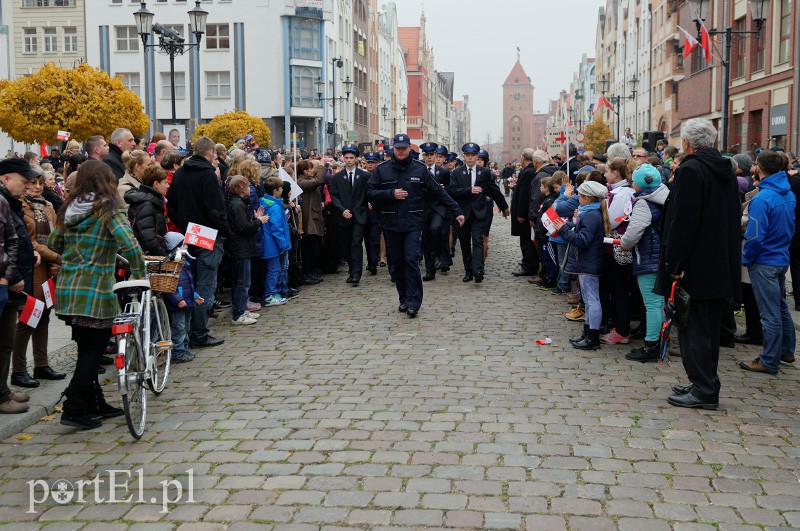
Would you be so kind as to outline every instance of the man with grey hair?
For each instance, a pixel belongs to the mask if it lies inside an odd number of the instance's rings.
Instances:
[[[618,142],[608,147],[606,151],[607,160],[610,160],[612,158],[622,158],[627,161],[627,159],[631,157],[631,151],[626,144],[621,142]]]
[[[130,151],[134,149],[136,143],[133,135],[129,129],[125,128],[118,128],[111,134],[108,154],[104,161],[111,169],[118,180],[124,176],[125,172],[125,165],[122,160],[122,156],[123,152]]]
[[[222,183],[226,181],[229,168],[229,164],[227,163],[228,149],[224,144],[218,143],[215,146],[216,155],[218,162],[218,166],[220,173],[220,179]]]
[[[174,150],[172,143],[167,140],[159,140],[153,149],[153,157],[156,164],[160,165],[163,158],[166,154]]]
[[[520,160],[522,167],[517,177],[517,181],[511,200],[510,210],[511,218],[511,235],[519,237],[522,256],[522,262],[519,270],[512,272],[513,276],[530,276],[538,274],[540,263],[538,255],[531,239],[531,228],[528,217],[530,202],[531,187],[536,171],[534,159],[536,152],[531,148],[527,148],[522,151]]]
[[[662,216],[662,242],[658,276],[654,292],[668,297],[674,281],[689,295],[688,308],[684,315],[679,340],[682,360],[690,385],[673,385],[674,394],[668,398],[669,404],[680,407],[717,409],[721,384],[717,372],[723,315],[730,310],[732,302],[741,300],[741,212],[737,182],[731,165],[714,146],[718,133],[708,119],[691,119],[683,123],[681,137],[685,156],[676,172],[671,193],[665,204]]]

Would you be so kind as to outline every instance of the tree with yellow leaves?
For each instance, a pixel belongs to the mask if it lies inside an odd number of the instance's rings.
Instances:
[[[610,129],[605,123],[601,114],[598,114],[592,122],[585,127],[585,149],[590,150],[597,154],[605,153],[606,147],[606,141],[613,139]]]
[[[137,95],[125,87],[122,80],[83,63],[69,70],[49,62],[34,74],[13,81],[5,80],[0,81],[0,128],[17,141],[28,143],[45,142],[55,144],[58,130],[69,131],[74,139],[83,139],[100,134],[108,138],[115,129],[122,127],[129,128],[134,135],[142,136],[147,132],[150,122]]]
[[[229,146],[249,134],[253,136],[255,142],[261,147],[269,148],[271,140],[271,133],[265,122],[260,118],[251,115],[243,111],[233,111],[214,117],[211,121],[196,128],[193,139],[203,136],[207,136],[216,142]]]

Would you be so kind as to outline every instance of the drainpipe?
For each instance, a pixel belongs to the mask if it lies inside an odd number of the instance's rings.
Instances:
[[[794,19],[796,24],[796,28],[794,32],[795,45],[794,56],[794,78],[793,89],[792,112],[793,116],[792,123],[792,138],[791,149],[796,153],[800,145],[799,143],[800,113],[800,65],[797,64],[800,59],[800,13],[798,13],[800,6],[795,2],[794,11],[795,9]]]

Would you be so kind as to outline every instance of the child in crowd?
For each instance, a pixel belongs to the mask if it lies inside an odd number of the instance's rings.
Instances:
[[[567,261],[564,268],[565,272],[578,275],[582,295],[585,305],[586,314],[583,335],[569,339],[575,348],[584,350],[595,349],[600,346],[600,330],[602,319],[602,308],[600,302],[599,279],[603,272],[604,259],[603,238],[610,233],[610,222],[607,208],[604,200],[608,194],[607,187],[594,181],[586,181],[578,188],[579,204],[574,231],[560,219],[553,221],[558,233],[568,244]]]
[[[576,305],[564,316],[570,321],[583,321],[585,317],[580,291],[579,284],[576,277],[567,273],[563,269],[567,247],[566,241],[557,234],[550,237],[550,241],[556,251],[557,263],[559,270],[557,287],[564,289],[572,289],[567,298],[567,303]],[[560,171],[553,174],[553,179],[561,179],[560,193],[553,206],[557,214],[562,218],[571,219],[579,205],[578,200],[578,195],[565,172]],[[576,176],[576,186],[580,186],[586,179],[589,173],[585,172],[578,172]]]
[[[291,248],[289,227],[284,212],[282,199],[283,181],[277,177],[268,177],[264,183],[266,194],[261,198],[260,202],[268,216],[268,222],[261,226],[263,249],[262,258],[266,259],[266,273],[265,277],[264,306],[275,306],[285,304],[288,300],[280,295],[279,286],[280,279],[283,271],[288,271],[288,252]]]
[[[227,214],[230,227],[230,233],[225,245],[225,251],[233,262],[234,268],[234,280],[232,294],[232,324],[239,325],[250,325],[255,323],[259,315],[253,312],[259,309],[247,300],[251,281],[251,260],[255,255],[255,239],[263,225],[269,221],[269,216],[264,214],[264,208],[259,206],[255,214],[250,204],[250,184],[247,178],[241,175],[234,175],[229,180],[227,208]]]
[[[298,296],[300,292],[299,286],[301,279],[299,272],[298,258],[297,251],[300,237],[299,226],[299,208],[295,202],[290,200],[291,194],[291,182],[284,181],[283,185],[282,196],[284,213],[289,227],[291,249],[288,254],[288,259],[287,264],[288,268],[286,272],[282,271],[281,296],[288,300]]]
[[[550,244],[546,227],[539,220],[553,205],[558,196],[561,186],[561,176],[543,177],[540,182],[540,191],[544,199],[541,204],[538,215],[537,225],[534,231],[536,243],[539,254],[542,258],[545,268],[545,282],[540,286],[545,289],[551,289],[558,293],[561,293],[557,286],[557,279],[559,271],[555,247]]]
[[[179,278],[178,288],[175,294],[164,294],[164,300],[168,312],[173,346],[171,358],[173,363],[182,363],[192,361],[195,355],[189,351],[189,340],[188,333],[191,327],[191,320],[192,310],[196,304],[203,304],[205,300],[195,292],[195,287],[190,263],[185,259]],[[183,244],[184,236],[177,232],[168,232],[164,237],[166,251],[170,253]]]
[[[622,235],[620,245],[624,249],[633,249],[632,271],[637,280],[646,310],[646,331],[644,347],[631,350],[625,359],[643,362],[656,362],[659,358],[659,340],[663,314],[663,297],[653,293],[660,256],[660,234],[658,228],[663,206],[669,194],[669,188],[661,182],[662,173],[651,164],[645,164],[634,170],[632,186],[635,191],[633,207],[626,232]]]
[[[169,187],[167,171],[157,165],[150,165],[143,171],[141,185],[137,188],[130,188],[125,194],[125,201],[129,204],[128,217],[136,238],[146,255],[161,256],[167,255],[164,243],[164,237],[167,232],[167,221],[164,208],[165,204],[165,196]]]

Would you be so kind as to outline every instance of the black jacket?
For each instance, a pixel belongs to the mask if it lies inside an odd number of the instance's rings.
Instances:
[[[210,228],[217,229],[219,237],[228,237],[229,231],[225,203],[218,179],[213,165],[205,158],[197,155],[193,155],[185,161],[183,165],[175,171],[171,185],[167,194],[167,209],[170,220],[185,234],[189,222],[193,222]]]
[[[444,218],[447,218],[447,208],[438,198],[434,193],[424,190],[424,199],[426,211],[430,216],[435,213]],[[439,184],[445,188],[449,185],[451,174],[449,169],[441,166],[434,165],[434,177]],[[430,171],[426,166],[426,170],[430,175]]]
[[[103,160],[112,170],[118,181],[125,175],[125,165],[122,160],[122,152],[120,148],[114,144],[109,144],[109,151],[107,156]]]
[[[358,168],[353,168],[355,185],[351,187],[347,169],[338,172],[332,176],[328,187],[334,209],[334,217],[338,225],[344,227],[356,223],[360,225],[367,225],[369,218],[366,193],[368,180],[370,176],[369,172]],[[346,220],[342,214],[345,210],[349,210],[354,217]]]
[[[220,172],[220,180],[223,184],[226,181],[228,172],[230,167],[224,159],[218,157],[218,165]]]
[[[793,237],[790,244],[790,249],[800,248],[800,222],[797,221],[800,220],[800,175],[789,175],[789,182],[792,192],[794,193],[797,200],[795,204],[795,225]]]
[[[164,214],[164,205],[163,196],[151,187],[143,184],[138,188],[132,188],[125,193],[124,198],[128,205],[128,217],[136,238],[145,254],[156,256],[166,256],[167,252],[164,246],[164,236],[167,231],[166,218]]]
[[[473,216],[478,220],[488,219],[492,213],[492,203],[486,200],[490,196],[497,204],[501,211],[506,211],[509,207],[492,174],[489,169],[475,165],[476,172],[475,185],[482,188],[481,194],[472,194],[472,186],[467,166],[462,165],[451,172],[450,184],[447,188],[448,193],[456,200],[464,214],[466,220]]]
[[[531,183],[528,215],[529,219],[534,221],[537,228],[540,223],[540,208],[545,197],[541,192],[541,182],[544,177],[552,176],[559,169],[554,165],[545,165],[537,171]]]
[[[230,234],[225,243],[225,252],[231,259],[237,260],[255,257],[255,237],[259,234],[262,224],[259,220],[254,218],[253,210],[250,205],[250,199],[233,196],[228,200],[227,209],[227,215],[230,227]]]
[[[369,201],[378,212],[382,227],[386,230],[394,232],[413,232],[422,230],[425,213],[423,191],[427,190],[434,194],[448,209],[454,217],[462,215],[461,209],[445,190],[430,174],[424,164],[408,158],[401,161],[393,157],[388,161],[379,164],[370,176],[367,185],[367,196]],[[394,199],[394,192],[398,188],[408,192],[408,196],[402,200]]]
[[[531,184],[536,173],[534,165],[532,163],[522,169],[518,175],[516,185],[512,194],[510,210],[511,224],[511,232],[512,236],[524,236],[529,234],[526,229],[530,227],[528,222],[530,201]],[[524,222],[519,222],[517,218],[523,218]]]
[[[25,281],[23,291],[29,294],[33,294],[33,288],[34,250],[24,220],[24,216],[21,201],[11,196],[4,186],[0,185],[0,196],[8,203],[14,228],[17,238],[17,250],[14,275],[9,280],[9,287],[21,281]],[[21,305],[25,303],[27,298],[24,293],[15,294],[9,291],[9,304]]]
[[[716,149],[706,148],[686,156],[677,170],[672,189],[663,210],[662,243],[658,276],[654,291],[661,295],[668,295],[672,282],[671,274],[685,273],[680,284],[694,300],[733,298],[741,301],[741,210],[737,180],[728,161]]]

